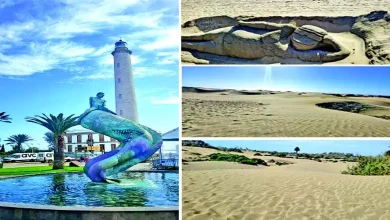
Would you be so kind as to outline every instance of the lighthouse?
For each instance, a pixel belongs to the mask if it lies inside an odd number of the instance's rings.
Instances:
[[[138,123],[138,118],[137,105],[135,91],[134,86],[132,69],[131,62],[131,57],[132,51],[128,49],[126,42],[120,40],[115,43],[115,48],[112,54],[114,58],[114,67],[115,89],[116,113],[122,117],[129,119]]]

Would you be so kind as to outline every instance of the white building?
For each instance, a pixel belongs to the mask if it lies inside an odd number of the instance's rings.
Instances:
[[[163,145],[160,149],[159,154],[160,159],[167,158],[172,158],[179,159],[179,128],[175,128],[163,134],[162,133]]]
[[[65,147],[64,151],[67,155],[72,153],[72,155],[76,154],[79,156],[83,154],[86,148],[89,153],[92,149],[94,154],[99,155],[113,150],[121,144],[116,140],[102,134],[99,134],[87,129],[81,129],[79,130],[71,130],[67,132],[64,138],[65,143]],[[178,128],[177,128],[162,134],[163,141],[163,145],[158,153],[162,157],[171,157],[178,158],[178,140],[179,142]],[[92,147],[89,147],[87,143],[88,135],[92,134],[93,139],[94,143]]]
[[[131,62],[131,57],[132,51],[127,48],[127,43],[121,40],[115,43],[115,50],[111,53],[114,57],[114,69],[115,87],[116,113],[121,116],[125,118],[129,119],[138,123],[138,118],[137,105],[135,91],[134,86],[132,69]]]
[[[90,150],[94,150],[94,154],[102,154],[103,152],[107,152],[112,150],[119,146],[119,142],[105,135],[96,133],[90,130],[84,129],[80,130],[74,130],[68,131],[65,137],[65,153],[69,154],[73,154],[77,152],[84,152],[84,149]],[[88,147],[87,141],[89,133],[90,135],[91,133],[94,141],[93,147]]]

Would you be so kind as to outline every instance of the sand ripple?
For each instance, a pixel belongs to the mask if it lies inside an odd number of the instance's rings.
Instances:
[[[390,132],[390,121],[384,119],[372,117],[372,115],[390,115],[390,110],[386,105],[390,104],[390,99],[378,98],[361,98],[338,97],[316,94],[312,94],[298,95],[298,93],[287,93],[268,95],[242,95],[215,93],[207,93],[203,94],[197,93],[183,92],[182,118],[183,120],[183,136],[188,137],[253,137],[260,136],[283,137],[387,137]],[[384,107],[379,111],[377,110],[361,114],[325,109],[316,106],[317,103],[327,102],[352,101],[378,105]]]
[[[204,219],[242,219],[246,220],[273,219],[365,219],[390,219],[390,187],[390,177],[372,177],[343,175],[338,172],[344,168],[345,164],[323,164],[307,160],[304,165],[297,164],[279,167],[267,167],[263,169],[223,169],[211,170],[183,171],[183,219],[189,220]],[[317,167],[327,170],[329,166],[338,166],[339,170],[334,172],[315,171]],[[314,169],[308,171],[302,168],[309,165]]]

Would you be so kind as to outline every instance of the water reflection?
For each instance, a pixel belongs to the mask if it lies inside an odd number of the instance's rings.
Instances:
[[[0,201],[9,202],[17,202],[66,206],[78,205],[87,206],[123,207],[162,206],[178,206],[179,186],[178,188],[179,178],[178,173],[136,172],[125,172],[125,173],[112,177],[121,180],[119,184],[96,183],[92,182],[82,173],[55,174],[27,177],[6,179],[0,181]]]
[[[52,175],[52,183],[50,192],[51,192],[49,196],[48,194],[48,200],[50,205],[65,206],[66,204],[66,193],[68,190],[66,189],[65,178],[66,178],[65,175],[59,174],[56,174]]]

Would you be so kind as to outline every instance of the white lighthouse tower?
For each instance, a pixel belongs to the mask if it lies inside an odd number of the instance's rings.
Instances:
[[[138,117],[136,97],[135,93],[131,63],[131,57],[132,51],[127,48],[127,43],[121,40],[115,43],[115,50],[111,53],[114,57],[114,65],[115,87],[116,113],[121,116],[136,122],[138,122]]]

